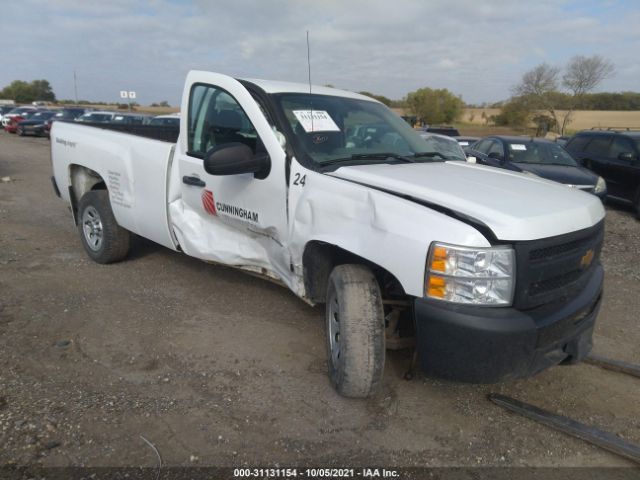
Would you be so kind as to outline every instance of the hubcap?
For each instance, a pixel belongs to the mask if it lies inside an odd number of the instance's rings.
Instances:
[[[332,361],[334,366],[338,365],[341,353],[340,334],[339,310],[337,298],[334,297],[329,304],[329,309],[328,313],[329,317],[328,324],[328,332]]]
[[[101,219],[99,214],[95,208],[90,206],[83,211],[82,220],[83,230],[85,239],[89,247],[94,251],[100,250],[103,242],[103,229]]]

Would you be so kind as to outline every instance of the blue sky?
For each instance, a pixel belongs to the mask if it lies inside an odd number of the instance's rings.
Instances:
[[[360,0],[220,0],[216,1],[140,0],[22,0],[4,3],[0,9],[3,44],[0,50],[0,89],[15,79],[49,79],[58,98],[73,98],[73,71],[77,72],[79,97],[91,100],[118,101],[120,90],[135,90],[141,104],[166,100],[177,106],[186,72],[195,68],[240,76],[305,82],[307,78],[305,31],[310,29],[311,43],[312,79],[315,84],[330,84],[351,90],[367,90],[397,99],[420,87],[447,88],[472,103],[505,99],[526,70],[544,61],[562,68],[573,55],[602,55],[615,63],[616,73],[598,88],[604,91],[640,90],[640,1],[482,0],[398,0],[390,1]]]

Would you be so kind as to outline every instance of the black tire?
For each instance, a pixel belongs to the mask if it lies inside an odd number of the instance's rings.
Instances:
[[[640,219],[640,189],[639,187],[635,195],[634,208],[635,208],[636,216],[637,219]]]
[[[328,371],[332,385],[343,396],[354,398],[364,398],[373,395],[381,387],[385,360],[385,346],[384,313],[379,285],[370,269],[362,265],[346,264],[334,268],[328,281],[326,303],[326,336]]]
[[[81,198],[78,207],[78,228],[82,243],[85,250],[91,259],[100,264],[106,264],[116,262],[126,257],[130,247],[130,232],[119,226],[116,221],[111,208],[107,190],[97,190],[88,192]]]
[[[17,134],[22,137],[23,136],[25,136],[24,130],[20,127],[17,127]]]

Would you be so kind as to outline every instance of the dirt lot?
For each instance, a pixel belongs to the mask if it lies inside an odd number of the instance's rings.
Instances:
[[[108,266],[93,264],[84,253],[66,205],[54,196],[50,182],[49,141],[0,133],[0,176],[12,178],[0,185],[0,464],[88,465],[156,465],[156,456],[140,435],[156,445],[166,464],[231,465],[432,465],[631,466],[628,461],[508,413],[488,402],[484,396],[494,390],[607,429],[640,444],[640,381],[585,364],[553,368],[532,379],[491,386],[469,386],[419,377],[409,382],[401,379],[409,358],[402,353],[389,354],[382,394],[366,401],[344,399],[335,394],[326,377],[322,308],[310,308],[287,290],[231,269],[212,266],[141,240],[126,262]],[[595,338],[597,353],[640,364],[640,260],[640,224],[628,209],[609,207],[604,262],[607,271],[606,296]]]

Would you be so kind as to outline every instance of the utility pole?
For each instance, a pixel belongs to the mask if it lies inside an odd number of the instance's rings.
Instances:
[[[77,85],[77,81],[76,70],[74,70],[74,83],[75,101],[76,105],[78,105],[78,100]]]

